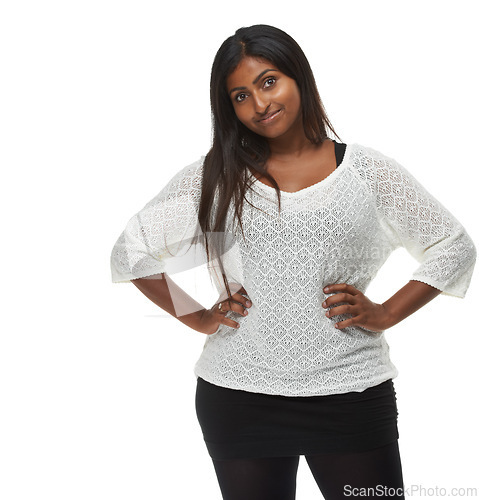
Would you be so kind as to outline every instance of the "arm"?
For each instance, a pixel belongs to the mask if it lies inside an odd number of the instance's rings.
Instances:
[[[394,248],[402,245],[419,262],[419,266],[413,273],[409,282],[389,299],[382,304],[373,303],[360,291],[352,285],[344,283],[332,285],[324,289],[325,293],[335,293],[333,297],[328,297],[323,304],[325,308],[344,301],[346,305],[338,305],[325,313],[328,318],[344,313],[353,314],[352,318],[339,322],[336,327],[341,328],[354,325],[361,326],[372,331],[381,331],[398,323],[441,293],[452,296],[464,297],[470,282],[476,259],[476,248],[470,237],[459,221],[410,174],[402,165],[380,153],[369,148],[365,148],[363,163],[367,178],[373,180],[369,185],[375,201],[379,219],[384,231]]]
[[[224,324],[231,327],[238,328],[239,323],[225,316],[228,309],[239,313],[244,316],[247,315],[246,308],[252,305],[240,292],[247,293],[242,287],[235,293],[231,295],[235,302],[227,303],[223,303],[223,311],[219,311],[215,304],[211,309],[207,309],[197,302],[182,289],[165,273],[161,273],[154,275],[142,278],[135,279],[131,281],[145,296],[158,306],[189,327],[201,333],[212,334],[218,330],[220,324]]]
[[[172,271],[184,271],[196,265],[197,255],[192,244],[199,231],[197,213],[201,190],[202,161],[191,164],[174,175],[162,190],[128,221],[125,228],[117,240],[111,252],[111,270],[113,283],[128,283],[133,280]]]
[[[329,285],[323,289],[327,293],[335,293],[323,302],[323,309],[338,303],[347,303],[333,307],[325,315],[329,318],[342,314],[351,314],[352,318],[347,319],[336,324],[340,329],[350,326],[359,326],[374,332],[380,332],[395,325],[419,309],[442,292],[440,290],[419,281],[411,280],[388,300],[381,304],[373,302],[354,286],[344,283]]]
[[[199,325],[201,321],[201,316],[205,309],[197,302],[179,287],[174,282],[166,273],[163,273],[152,276],[130,280],[145,296],[162,309],[186,325],[193,329],[198,331]]]
[[[390,328],[418,310],[442,292],[440,290],[420,281],[410,280],[407,284],[382,304],[386,313],[385,328]]]
[[[465,228],[450,211],[429,192],[407,169],[393,159],[371,149],[367,156],[370,163],[369,174],[374,181],[372,185],[378,216],[384,231],[393,247],[403,246],[417,261],[419,265],[412,274],[411,279],[434,287],[446,295],[464,298],[471,279],[476,259],[476,248]]]
[[[183,169],[175,175],[159,193],[131,218],[112,249],[111,258],[112,282],[117,283],[132,283],[150,300],[177,319],[191,328],[202,333],[211,334],[216,333],[221,323],[236,329],[240,324],[224,315],[230,310],[246,316],[244,307],[250,307],[242,293],[246,293],[242,286],[231,286],[233,302],[222,303],[223,311],[219,310],[216,304],[210,309],[206,309],[181,289],[170,277],[168,273],[184,271],[205,263],[203,248],[198,252],[193,242],[201,232],[198,220],[198,209],[201,192],[203,159]]]

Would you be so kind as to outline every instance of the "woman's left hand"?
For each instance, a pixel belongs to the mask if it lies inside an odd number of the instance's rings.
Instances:
[[[328,318],[343,314],[351,314],[352,318],[347,319],[335,324],[335,327],[341,329],[350,326],[360,326],[374,332],[380,332],[388,328],[388,313],[386,309],[382,304],[374,303],[369,299],[360,291],[352,285],[344,283],[328,285],[323,289],[325,293],[332,293],[336,294],[327,298],[322,305],[324,309],[332,306],[337,303],[346,302],[346,304],[333,307],[325,313]]]

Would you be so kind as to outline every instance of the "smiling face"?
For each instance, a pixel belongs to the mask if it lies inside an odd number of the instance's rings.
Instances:
[[[250,130],[269,139],[274,139],[291,137],[298,133],[304,135],[302,123],[301,100],[300,92],[295,80],[289,77],[277,69],[273,63],[248,56],[243,59],[227,79],[227,89],[237,117]]]

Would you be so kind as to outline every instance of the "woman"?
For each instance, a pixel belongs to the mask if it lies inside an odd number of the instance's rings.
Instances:
[[[213,144],[207,156],[178,172],[158,195],[132,218],[114,246],[111,259],[113,282],[133,282],[148,298],[190,327],[209,336],[194,371],[197,377],[196,410],[208,451],[212,459],[224,500],[294,500],[299,457],[303,454],[326,500],[373,494],[404,499],[398,440],[396,397],[392,380],[398,374],[389,357],[384,332],[441,293],[463,298],[470,282],[476,258],[476,248],[463,226],[400,164],[374,149],[356,144],[342,144],[327,137],[328,128],[339,139],[324,111],[308,61],[297,43],[283,31],[264,24],[240,29],[223,43],[214,60],[211,77],[211,99],[214,133]],[[420,262],[410,281],[382,305],[372,302],[363,292],[392,251],[402,245]],[[211,309],[204,309],[174,284],[167,274],[201,263],[201,248],[221,297]]]

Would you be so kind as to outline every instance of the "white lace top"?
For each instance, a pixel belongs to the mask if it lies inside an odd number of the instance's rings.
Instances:
[[[371,148],[356,144],[348,144],[342,163],[325,179],[298,192],[281,192],[281,215],[275,190],[256,179],[247,196],[250,203],[244,203],[243,218],[244,238],[236,223],[233,228],[231,209],[228,220],[230,244],[223,261],[228,281],[243,285],[253,304],[246,317],[228,310],[227,315],[241,324],[239,330],[222,324],[214,334],[206,336],[203,350],[194,368],[194,374],[218,386],[254,392],[290,396],[313,396],[364,390],[396,376],[398,372],[389,357],[389,349],[383,332],[374,333],[357,326],[335,329],[334,324],[351,316],[347,314],[327,318],[321,304],[330,294],[323,293],[323,287],[332,283],[349,283],[365,293],[369,284],[393,250],[403,245],[420,264],[408,278],[424,282],[451,296],[464,297],[470,282],[476,258],[476,248],[461,223],[398,162]],[[198,230],[197,212],[200,195],[204,157],[176,174],[167,185],[130,220],[114,246],[111,256],[112,281],[118,283],[162,272],[173,273],[204,261],[198,254],[198,246],[185,245]],[[224,283],[213,264],[208,268],[219,292],[224,292]]]

